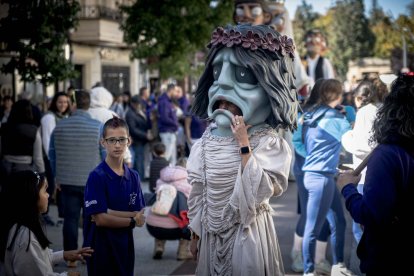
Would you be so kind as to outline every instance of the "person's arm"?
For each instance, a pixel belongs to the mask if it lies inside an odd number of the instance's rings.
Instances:
[[[136,213],[135,216],[127,217],[119,216],[111,214],[105,213],[101,213],[93,215],[92,216],[93,221],[95,222],[98,227],[117,228],[121,228],[130,227],[131,225],[131,218],[135,221],[135,225],[133,226],[137,226],[139,227],[143,226],[145,222],[144,209],[142,209],[142,210]]]
[[[46,155],[49,151],[49,149],[50,139],[51,135],[56,125],[56,121],[53,115],[51,114],[46,114],[41,120],[41,134],[43,146],[43,150],[44,148]]]
[[[12,251],[12,261],[11,259],[13,270],[13,275],[31,275],[35,276],[54,275],[67,275],[65,274],[54,273],[52,265],[49,258],[45,253],[44,250],[49,250],[49,248],[43,249],[32,233],[30,233],[31,237],[29,246],[27,251],[27,244],[23,244],[19,247],[16,242]],[[23,237],[25,238],[29,241],[28,237]]]
[[[158,103],[159,120],[162,121],[163,124],[169,126],[177,126],[177,119],[176,115],[171,112],[170,111],[170,106],[167,101],[164,100]]]
[[[241,158],[241,164],[242,172],[252,154],[251,151],[250,144],[247,132],[248,130],[251,126],[249,125],[245,125],[245,123],[243,117],[241,116],[236,115],[236,116],[232,118],[232,124],[230,125],[234,136],[236,141],[238,142],[240,148],[245,147],[246,147],[250,148],[249,152],[244,154],[240,152]]]
[[[380,225],[392,221],[394,208],[397,200],[396,191],[399,179],[398,173],[401,169],[401,163],[397,162],[401,157],[391,150],[382,148],[382,149],[376,148],[368,162],[367,171],[364,186],[364,194],[355,193],[355,188],[351,185],[347,185],[342,189],[342,193],[345,199],[345,204],[353,219],[358,223],[364,225],[371,224]]]
[[[42,142],[40,133],[40,129],[38,129],[36,133],[36,137],[35,142],[33,146],[33,162],[35,170],[39,172],[40,173],[44,173],[45,171],[45,167],[43,157],[42,146]]]
[[[119,217],[128,218],[133,217],[139,212],[135,211],[134,212],[126,211],[120,211],[108,209],[107,212],[108,214]]]
[[[185,118],[184,124],[184,128],[185,134],[188,144],[192,145],[191,132],[191,125],[192,119],[191,115]]]

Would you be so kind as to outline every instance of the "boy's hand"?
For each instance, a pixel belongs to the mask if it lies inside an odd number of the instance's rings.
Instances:
[[[145,224],[145,218],[144,211],[145,213],[145,208],[144,208],[136,214],[134,218],[136,222],[136,226],[141,227]]]

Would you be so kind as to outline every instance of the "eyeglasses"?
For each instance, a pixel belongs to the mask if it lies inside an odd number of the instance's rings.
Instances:
[[[246,14],[246,9],[250,10],[249,11],[249,15],[253,18],[255,18],[263,14],[263,9],[259,6],[253,6],[242,4],[241,4],[236,7],[236,15],[239,16],[248,16],[247,12]]]
[[[118,142],[121,145],[125,145],[129,142],[129,138],[123,137],[118,138],[113,137],[105,139],[106,142],[110,145],[114,145]]]

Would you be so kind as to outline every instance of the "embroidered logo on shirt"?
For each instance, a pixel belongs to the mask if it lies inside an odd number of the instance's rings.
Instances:
[[[137,197],[137,193],[131,193],[130,196],[130,200],[129,205],[135,205],[136,197]]]
[[[91,200],[93,201],[85,201],[85,207],[87,208],[92,205],[97,204],[97,201],[95,200]]]

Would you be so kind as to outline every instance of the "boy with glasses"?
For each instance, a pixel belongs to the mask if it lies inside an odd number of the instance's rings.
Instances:
[[[129,168],[124,162],[124,154],[131,141],[127,124],[124,120],[115,117],[104,124],[101,143],[107,152],[106,158],[90,173],[85,190],[85,207],[84,244],[89,244],[95,248],[95,254],[87,261],[88,275],[133,275],[135,258],[134,253],[133,229],[137,226],[142,227],[146,221],[143,214],[145,205],[138,172]]]

